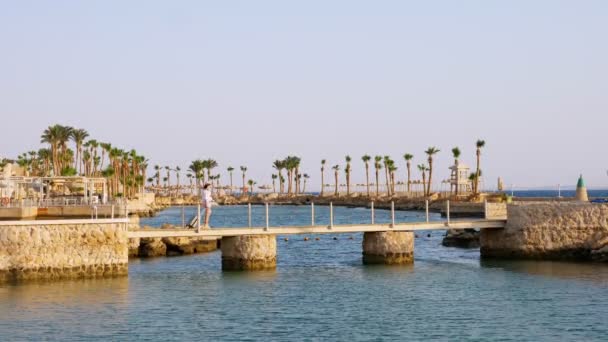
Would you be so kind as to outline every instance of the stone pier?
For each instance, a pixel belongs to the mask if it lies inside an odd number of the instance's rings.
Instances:
[[[389,265],[398,264],[409,264],[413,263],[414,257],[414,234],[411,232],[397,232],[388,231],[384,232],[368,232],[364,233],[363,244],[363,264],[385,264]]]
[[[221,241],[222,261],[222,269],[227,271],[234,270],[253,270],[276,269],[276,236],[272,235],[243,235],[245,236],[222,237]]]
[[[63,220],[41,221],[20,221],[0,222],[0,283],[21,280],[102,277],[128,275],[128,265],[127,229],[125,220],[102,219],[104,220]]]
[[[557,260],[585,260],[608,261],[608,205],[602,204],[567,202],[549,202],[543,203],[509,204],[507,208],[508,218],[505,229],[490,229],[481,231],[481,257],[487,257]]]

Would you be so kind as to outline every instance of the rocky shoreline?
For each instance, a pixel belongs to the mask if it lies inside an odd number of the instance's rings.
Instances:
[[[177,256],[211,252],[220,248],[220,239],[213,238],[193,237],[166,237],[162,238],[129,238],[128,245],[128,258],[143,257],[141,258],[167,256]],[[132,231],[140,229],[138,223],[132,223],[130,229]],[[164,225],[158,229],[175,229],[179,228],[169,225]],[[143,229],[152,229],[152,227],[144,226]]]

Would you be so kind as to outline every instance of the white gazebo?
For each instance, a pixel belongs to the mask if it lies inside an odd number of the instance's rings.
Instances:
[[[460,162],[448,168],[451,170],[450,185],[450,191],[459,195],[467,195],[472,191],[471,182],[469,179],[469,175],[470,169],[466,164]]]

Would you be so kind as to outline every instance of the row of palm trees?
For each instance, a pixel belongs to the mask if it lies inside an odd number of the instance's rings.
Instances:
[[[271,175],[273,183],[273,192],[277,192],[276,181],[279,180],[279,189],[278,193],[282,194],[295,195],[305,192],[307,180],[311,177],[305,173],[300,173],[301,158],[296,156],[287,156],[286,158],[274,161],[272,166],[277,172]],[[212,183],[219,188],[220,174],[212,174],[213,170],[218,167],[218,163],[213,159],[198,159],[192,161],[188,169],[187,177],[190,179],[190,188],[194,190],[194,180],[197,188],[206,183]],[[247,188],[250,194],[257,182],[246,177],[248,168],[245,166],[240,166],[240,170],[242,175],[242,192],[246,191]],[[163,186],[167,188],[171,188],[170,179],[170,171],[177,171],[177,180],[178,182],[177,187],[179,191],[179,167],[172,169],[166,165],[165,168],[167,175],[163,179]],[[156,182],[156,190],[161,190],[160,183],[162,167],[155,165],[156,174],[148,179],[149,184]],[[233,178],[235,168],[229,165],[226,169],[229,175],[229,189],[231,193],[234,189]]]
[[[19,155],[16,161],[25,171],[27,175],[40,177],[59,176],[69,176],[104,177],[107,181],[110,196],[123,196],[132,197],[139,192],[144,183],[148,160],[133,149],[129,150],[120,149],[109,143],[99,142],[93,139],[87,140],[89,134],[87,130],[56,124],[45,129],[41,135],[41,143],[48,144],[48,148],[41,148],[36,151],[30,151]]]
[[[365,167],[366,181],[366,191],[368,196],[372,195],[370,187],[370,164],[373,160],[373,166],[375,170],[375,196],[380,195],[380,173],[383,168],[384,172],[386,191],[387,195],[391,196],[396,194],[396,174],[397,168],[393,159],[389,156],[382,156],[378,155],[373,158],[366,154],[361,157]],[[424,196],[430,196],[432,187],[434,156],[441,151],[436,147],[432,146],[423,151],[426,155],[426,163],[418,164],[417,168],[421,175]],[[469,179],[472,185],[472,192],[477,195],[479,191],[479,181],[482,173],[480,168],[481,156],[481,151],[485,144],[485,140],[477,140],[476,145],[476,171],[470,174]],[[403,157],[406,163],[407,180],[405,183],[408,194],[411,190],[412,180],[412,161],[414,157],[411,153],[405,153]],[[352,160],[351,156],[347,155],[345,159],[346,164],[344,170],[346,181],[346,190],[348,196],[351,192],[351,176],[352,168],[351,164]],[[334,195],[338,195],[338,191],[340,165],[336,164],[332,168],[335,180],[334,185]],[[325,169],[327,161],[324,159],[321,160],[321,195],[324,195],[325,187]],[[452,149],[452,154],[455,160],[455,165],[458,165],[461,152],[457,146]],[[454,191],[458,194],[457,186]]]
[[[279,179],[279,194],[285,193],[285,183],[287,183],[287,188],[286,195],[297,195],[305,191],[306,182],[309,177],[308,174],[304,174],[300,173],[301,162],[301,158],[296,156],[288,156],[281,160],[275,160],[272,165],[277,172],[276,174],[272,174],[271,176],[273,180],[273,191],[276,192],[275,180]],[[282,170],[286,170],[287,180],[283,175]]]
[[[381,176],[384,176],[384,186],[387,195],[392,196],[396,194],[397,174],[398,168],[395,161],[389,156],[372,156],[365,154],[361,158],[365,168],[366,184],[366,192],[369,197],[375,192],[376,197],[380,195]],[[306,184],[310,176],[300,172],[301,166],[301,158],[296,156],[288,156],[283,159],[276,159],[271,166],[277,171],[271,174],[273,192],[281,194],[297,195],[306,192]],[[190,181],[190,189],[195,189],[194,182],[199,186],[205,183],[212,183],[219,188],[220,173],[213,174],[214,169],[218,168],[218,163],[213,159],[198,159],[192,161],[188,169],[187,177]],[[424,151],[426,162],[415,166],[420,173],[423,196],[431,196],[434,171],[434,159],[440,151],[437,147],[431,146]],[[149,183],[156,183],[156,189],[160,189],[161,171],[166,170],[166,176],[162,178],[165,187],[170,187],[170,172],[176,172],[178,192],[180,187],[180,168],[161,167],[157,164],[154,168],[156,172],[153,177],[148,178]],[[485,141],[479,139],[476,143],[476,159],[477,163],[475,172],[470,174],[471,187],[474,194],[479,193],[479,182],[482,172],[480,166],[482,149],[485,145]],[[414,155],[410,153],[406,153],[402,156],[405,161],[406,181],[403,182],[409,194],[412,190],[412,184],[421,184],[412,180],[412,166]],[[347,195],[351,194],[353,159],[347,154],[344,168]],[[251,179],[247,180],[247,166],[240,166],[242,177],[242,193],[248,189],[250,194],[257,183]],[[339,195],[339,178],[341,165],[337,164],[331,167],[334,173],[334,195]],[[325,195],[325,172],[328,162],[324,158],[321,162],[321,195]],[[234,188],[233,179],[234,167],[228,165],[226,169],[230,178],[229,187],[231,194]],[[451,150],[455,165],[458,165],[461,152],[457,146]],[[375,182],[370,182],[372,166],[374,170]],[[458,186],[453,189],[458,196]],[[375,185],[375,189],[372,189],[371,185]],[[276,185],[278,179],[278,190]]]

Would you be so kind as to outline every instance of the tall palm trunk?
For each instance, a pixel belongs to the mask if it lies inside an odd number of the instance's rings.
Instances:
[[[232,195],[233,183],[233,173],[231,170],[230,175],[230,192]]]
[[[409,193],[411,190],[411,163],[408,161],[406,165],[407,169],[407,192]]]
[[[429,171],[427,188],[426,193],[427,196],[430,196],[431,192],[432,179],[433,165],[433,159],[431,158],[428,159],[429,167]]]
[[[366,172],[366,183],[367,195],[369,198],[370,194],[369,175],[369,164],[367,163],[365,164]]]
[[[377,167],[375,170],[376,185],[375,183],[376,187],[376,196],[379,196],[379,171]]]
[[[391,194],[389,183],[389,174],[388,165],[385,161],[385,171],[386,189],[387,195],[390,196]]]
[[[335,193],[334,193],[337,197],[339,193],[338,188],[338,172],[336,169],[335,174]]]
[[[323,196],[324,194],[324,186],[325,188],[324,183],[325,185],[324,178],[324,169],[322,166],[321,171],[321,188],[320,195]]]
[[[294,174],[295,182],[295,195],[298,195],[300,186],[299,170],[300,169],[296,167],[295,170],[295,176]]]
[[[242,177],[242,181],[243,185],[242,191],[244,194],[245,190],[245,186],[246,186],[245,180],[246,176],[244,172],[243,171]]]
[[[474,186],[474,193],[477,194],[478,192],[479,181],[480,175],[480,159],[481,151],[478,147],[476,153],[476,164],[477,162],[476,169],[475,179]]]
[[[351,195],[350,194],[350,171],[349,169],[346,173],[346,178],[347,192],[347,196]]]
[[[290,195],[291,195],[292,191],[292,181],[293,183],[292,177],[293,171],[292,169],[288,169],[287,171],[288,181],[288,187],[287,194]]]
[[[422,173],[422,184],[424,196],[426,196],[426,174],[424,170]]]

